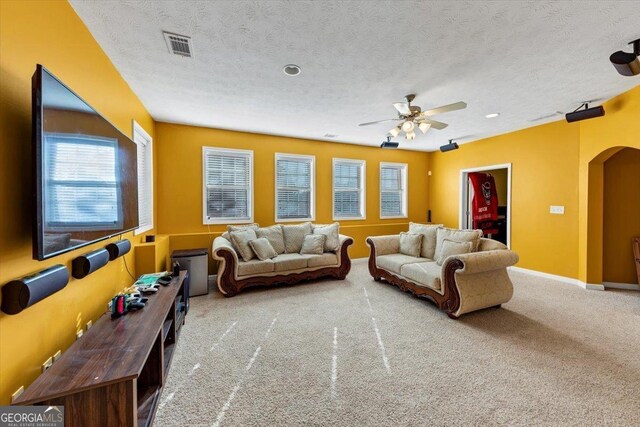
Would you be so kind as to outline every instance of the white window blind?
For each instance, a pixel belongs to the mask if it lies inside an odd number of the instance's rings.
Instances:
[[[407,216],[407,164],[381,163],[380,168],[380,214],[381,218],[394,218]]]
[[[280,154],[276,154],[276,221],[314,220],[314,187],[315,177],[314,164],[315,156],[303,156]]]
[[[121,227],[122,218],[119,189],[117,179],[117,140],[113,139],[69,134],[45,134],[45,162],[46,168],[44,172],[45,186],[45,222],[47,227],[72,229],[85,227],[89,225],[96,229],[113,229]]]
[[[365,161],[359,160],[337,159],[333,159],[333,216],[334,220],[345,219],[364,219],[365,215]]]
[[[153,156],[152,139],[134,120],[133,129],[134,141],[137,145],[138,186],[138,211],[139,225],[134,234],[140,234],[153,228]]]
[[[203,192],[204,218],[204,224],[215,224],[241,222],[249,222],[253,220],[253,210],[252,201],[253,195],[252,186],[253,152],[246,150],[233,150],[204,147],[203,152],[204,194]]]

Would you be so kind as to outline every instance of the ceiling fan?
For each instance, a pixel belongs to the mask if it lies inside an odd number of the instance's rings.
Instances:
[[[446,128],[448,124],[430,119],[431,116],[457,110],[466,108],[467,104],[464,102],[458,102],[432,109],[423,112],[421,107],[410,104],[415,98],[415,94],[410,94],[405,96],[406,101],[393,103],[398,113],[398,118],[362,123],[358,126],[366,126],[380,123],[400,121],[399,124],[389,131],[389,134],[395,137],[403,131],[407,140],[412,140],[416,137],[415,130],[417,127],[424,134],[431,128],[439,130]]]

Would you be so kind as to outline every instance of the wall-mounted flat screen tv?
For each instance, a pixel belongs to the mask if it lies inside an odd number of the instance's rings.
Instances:
[[[43,260],[118,234],[134,229],[138,226],[137,159],[137,148],[134,142],[120,131],[41,65],[38,65],[32,80],[34,185],[34,210],[33,259]]]

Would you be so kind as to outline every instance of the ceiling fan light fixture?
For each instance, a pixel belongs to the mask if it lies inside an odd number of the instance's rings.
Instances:
[[[411,140],[415,139],[416,134],[414,134],[416,133],[412,131],[405,134],[406,141],[407,140]]]
[[[430,129],[431,125],[431,124],[425,122],[421,122],[418,126],[420,130],[423,134],[427,134],[425,133]]]
[[[395,127],[388,132],[392,137],[397,137],[400,132],[400,127]]]
[[[413,121],[408,120],[404,122],[401,127],[402,129],[405,133],[409,133],[413,131],[415,129],[415,125],[413,122]]]

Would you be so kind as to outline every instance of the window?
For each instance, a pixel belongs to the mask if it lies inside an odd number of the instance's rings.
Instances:
[[[393,163],[380,163],[380,218],[407,218],[407,164]]]
[[[253,222],[253,151],[245,150],[235,150],[207,147],[203,147],[203,224],[221,224]]]
[[[135,231],[135,235],[153,229],[153,156],[152,139],[137,122],[133,121],[133,138],[137,146],[138,191],[138,214],[139,226]]]
[[[365,219],[365,181],[366,177],[365,168],[365,161],[361,160],[339,159],[333,158],[333,220]]]
[[[121,229],[123,220],[120,190],[117,179],[118,169],[116,152],[117,146],[117,139],[71,134],[45,134],[45,163],[47,167],[44,173],[46,191],[44,195],[45,211],[45,223],[49,229],[82,230],[89,226],[97,230]]]
[[[315,157],[311,156],[280,154],[277,153],[275,157],[276,179],[276,221],[289,221],[314,220],[315,216],[315,195],[314,191],[315,177],[315,168],[314,170]]]

